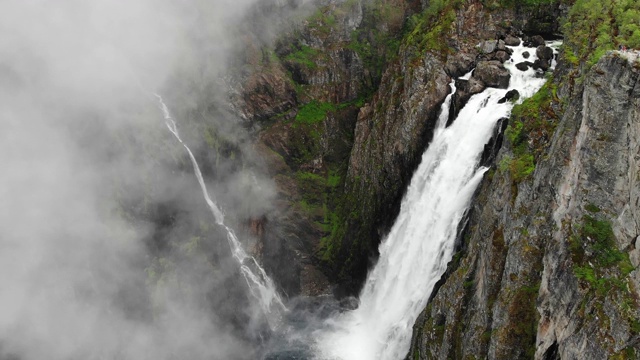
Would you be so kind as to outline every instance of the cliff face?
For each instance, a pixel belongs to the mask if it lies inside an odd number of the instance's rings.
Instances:
[[[510,58],[503,40],[518,33],[515,23],[527,25],[523,22],[511,21],[522,17],[523,9],[486,7],[480,0],[428,4],[424,12],[407,20],[414,27],[404,37],[398,58],[387,66],[378,90],[372,100],[361,108],[358,116],[345,184],[345,202],[338,213],[344,223],[337,236],[333,237],[327,256],[340,286],[339,293],[355,294],[366,277],[367,270],[377,257],[377,248],[381,239],[388,231],[398,213],[403,194],[425,148],[431,139],[440,106],[450,90],[448,84],[452,78],[460,76],[477,66],[496,67],[486,78],[473,78],[469,91],[479,92],[486,86],[499,86],[500,63],[492,60]],[[525,8],[530,14],[548,11],[548,8],[559,9],[558,5],[552,3],[536,10]],[[460,107],[470,97],[471,93],[463,99],[453,100]]]
[[[613,356],[635,358],[639,346],[638,261],[638,172],[640,116],[640,67],[615,54],[604,56],[586,75],[582,83],[572,84],[566,68],[560,68],[551,84],[542,90],[550,94],[538,117],[530,117],[528,121],[538,121],[534,131],[551,135],[543,142],[531,135],[530,144],[538,140],[535,171],[522,179],[514,179],[519,175],[507,166],[517,154],[513,145],[518,142],[512,127],[498,156],[498,169],[486,177],[478,193],[464,236],[464,249],[454,257],[445,279],[414,327],[412,358],[487,358],[506,359],[522,358],[557,359],[606,358]]]
[[[272,51],[248,37],[244,58],[245,66],[231,81],[233,107],[256,131],[256,148],[264,159],[278,189],[277,210],[269,216],[258,248],[266,267],[288,294],[316,294],[329,291],[329,283],[337,284],[333,291],[340,295],[357,294],[369,268],[377,257],[377,246],[396,218],[404,191],[431,136],[440,105],[449,91],[451,79],[462,75],[479,64],[499,74],[491,60],[505,61],[509,56],[504,40],[525,30],[538,31],[542,23],[547,34],[558,30],[558,20],[551,15],[563,10],[555,1],[543,6],[507,6],[475,0],[420,3],[416,1],[389,1],[329,1],[320,5],[304,23],[278,41]],[[455,100],[456,106],[462,106],[471,94],[493,85],[491,76],[471,80],[467,95]]]
[[[354,129],[359,108],[378,86],[389,53],[397,47],[396,36],[402,27],[406,12],[414,3],[399,0],[383,2],[346,1],[328,1],[319,3],[305,20],[272,44],[261,44],[258,38],[247,37],[242,68],[235,71],[229,82],[233,107],[254,131],[255,145],[277,187],[275,211],[262,220],[264,227],[257,250],[267,270],[288,295],[312,295],[331,292],[327,275],[332,276],[325,253],[330,244],[328,239],[336,233],[340,222],[336,212],[342,197],[348,160],[354,141]]]

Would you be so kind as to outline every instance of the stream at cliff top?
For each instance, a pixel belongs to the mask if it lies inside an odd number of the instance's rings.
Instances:
[[[536,49],[521,46],[512,47],[513,55],[504,65],[512,73],[508,89],[489,88],[471,98],[450,126],[446,127],[451,99],[456,87],[451,83],[452,93],[448,95],[442,107],[433,138],[412,178],[397,219],[390,232],[381,243],[379,260],[368,276],[355,310],[347,310],[330,297],[302,298],[294,299],[285,307],[275,290],[272,281],[253,258],[246,253],[232,230],[224,224],[222,212],[209,196],[197,163],[190,150],[181,140],[175,123],[162,99],[158,96],[167,127],[188,152],[203,193],[217,223],[225,228],[232,252],[239,264],[250,290],[274,331],[263,356],[266,360],[316,359],[321,360],[391,360],[404,359],[409,349],[413,324],[425,306],[435,284],[441,277],[452,257],[459,224],[468,208],[471,199],[487,168],[477,168],[482,152],[492,135],[499,119],[508,117],[513,106],[511,102],[497,103],[510,89],[518,89],[521,101],[531,96],[541,88],[545,81],[535,70],[520,71],[514,66],[521,61],[536,61]],[[527,59],[522,55],[526,50],[532,55]],[[547,45],[557,46],[558,42]]]

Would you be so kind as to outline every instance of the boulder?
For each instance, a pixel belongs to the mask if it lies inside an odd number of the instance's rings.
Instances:
[[[494,40],[488,40],[480,43],[478,46],[482,52],[482,53],[487,54],[493,53],[496,49],[498,44],[498,41]]]
[[[504,103],[507,101],[515,101],[519,99],[520,95],[518,91],[519,90],[514,89],[509,91],[508,91],[503,98],[502,98],[497,102],[500,104]]]
[[[530,53],[527,51],[526,51],[522,53],[522,56],[526,59],[528,59],[530,57]]]
[[[545,45],[545,41],[543,37],[539,35],[535,35],[530,38],[530,42],[532,47],[537,47],[543,45]]]
[[[469,80],[457,79],[455,83],[456,87],[456,91],[453,95],[451,101],[451,106],[447,123],[447,127],[453,122],[461,110],[468,101],[472,95],[480,93],[486,88],[484,83],[475,77],[473,75]]]
[[[481,81],[487,87],[507,88],[509,84],[510,74],[508,70],[504,68],[503,64],[496,60],[490,61],[483,61],[478,64],[472,76]]]
[[[505,42],[503,40],[499,40],[497,43],[496,49],[499,50],[505,50],[507,49],[506,46]]]
[[[523,61],[525,62],[521,62],[517,64],[516,63],[516,68],[521,71],[525,71],[529,69],[529,67],[533,66],[535,64],[528,61]]]
[[[521,40],[518,38],[511,35],[507,35],[504,41],[506,45],[511,46],[518,46],[521,44]]]
[[[494,56],[494,59],[499,61],[503,63],[510,59],[510,54],[505,51],[501,50],[500,50],[496,52]]]
[[[537,57],[541,59],[549,60],[553,59],[554,55],[553,53],[553,49],[544,45],[542,45],[537,47],[536,52]]]
[[[453,78],[457,78],[469,72],[475,65],[475,57],[470,54],[462,52],[460,52],[453,56],[449,58],[445,66],[445,70],[448,75]]]
[[[536,70],[546,71],[549,69],[550,65],[547,61],[536,59],[532,67]]]

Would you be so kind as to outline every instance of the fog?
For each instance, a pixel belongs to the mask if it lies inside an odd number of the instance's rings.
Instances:
[[[242,46],[236,39],[247,10],[255,11],[254,0],[146,0],[126,1],[100,0],[6,0],[0,3],[0,286],[0,359],[251,359],[255,338],[260,336],[262,324],[238,279],[238,268],[228,254],[228,247],[205,206],[185,153],[167,131],[153,93],[164,95],[191,147],[204,159],[212,194],[227,213],[235,215],[237,221],[267,213],[274,193],[272,182],[260,173],[260,162],[252,153],[247,132],[225,105],[224,72]],[[201,131],[213,128],[227,143],[226,147],[240,156],[242,164],[208,148]],[[278,26],[262,29],[261,41],[269,41],[278,31]]]

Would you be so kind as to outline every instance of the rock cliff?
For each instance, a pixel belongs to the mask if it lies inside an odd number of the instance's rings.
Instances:
[[[341,294],[356,294],[366,275],[367,270],[377,257],[377,247],[381,239],[388,231],[398,213],[401,200],[409,180],[431,138],[440,105],[450,90],[448,84],[453,77],[461,76],[476,67],[483,70],[473,74],[468,95],[454,100],[454,112],[459,110],[474,91],[479,92],[486,86],[504,87],[509,78],[498,59],[507,59],[509,55],[503,40],[520,32],[512,20],[520,18],[523,8],[485,6],[482,1],[459,1],[455,2],[435,2],[427,4],[422,13],[412,16],[407,22],[408,29],[403,40],[398,57],[386,68],[378,90],[371,100],[360,109],[355,129],[354,140],[345,181],[345,198],[349,200],[337,212],[344,223],[332,240],[328,255]],[[537,11],[550,8],[559,9],[559,4],[553,2]]]
[[[638,270],[637,242],[638,236],[638,131],[640,127],[640,66],[612,52],[603,58],[583,77],[573,84],[567,67],[562,66],[541,92],[547,97],[533,97],[529,104],[535,103],[538,114],[523,116],[516,109],[506,134],[507,140],[498,155],[498,168],[486,177],[478,193],[464,236],[464,247],[453,260],[447,275],[414,327],[412,358],[492,358],[496,359],[535,358],[541,359],[634,358],[639,355]],[[521,135],[516,134],[519,120],[529,122],[530,135],[526,140],[533,149],[536,161],[535,170],[526,175],[514,167]]]
[[[289,295],[328,292],[330,282],[339,296],[357,294],[368,270],[377,257],[377,246],[395,219],[405,189],[424,149],[428,145],[440,105],[449,91],[450,79],[463,75],[477,65],[481,70],[470,79],[466,95],[455,98],[454,112],[459,110],[472,94],[488,86],[504,86],[508,80],[500,63],[510,57],[505,42],[513,43],[522,31],[558,33],[558,13],[564,11],[562,5],[553,1],[543,6],[505,5],[501,3],[474,0],[426,2],[393,0],[389,1],[329,1],[321,3],[310,17],[270,47],[249,38],[244,57],[246,67],[230,80],[232,106],[255,132],[257,139],[255,147],[265,160],[278,188],[277,211],[270,215],[258,247],[266,266]]]

